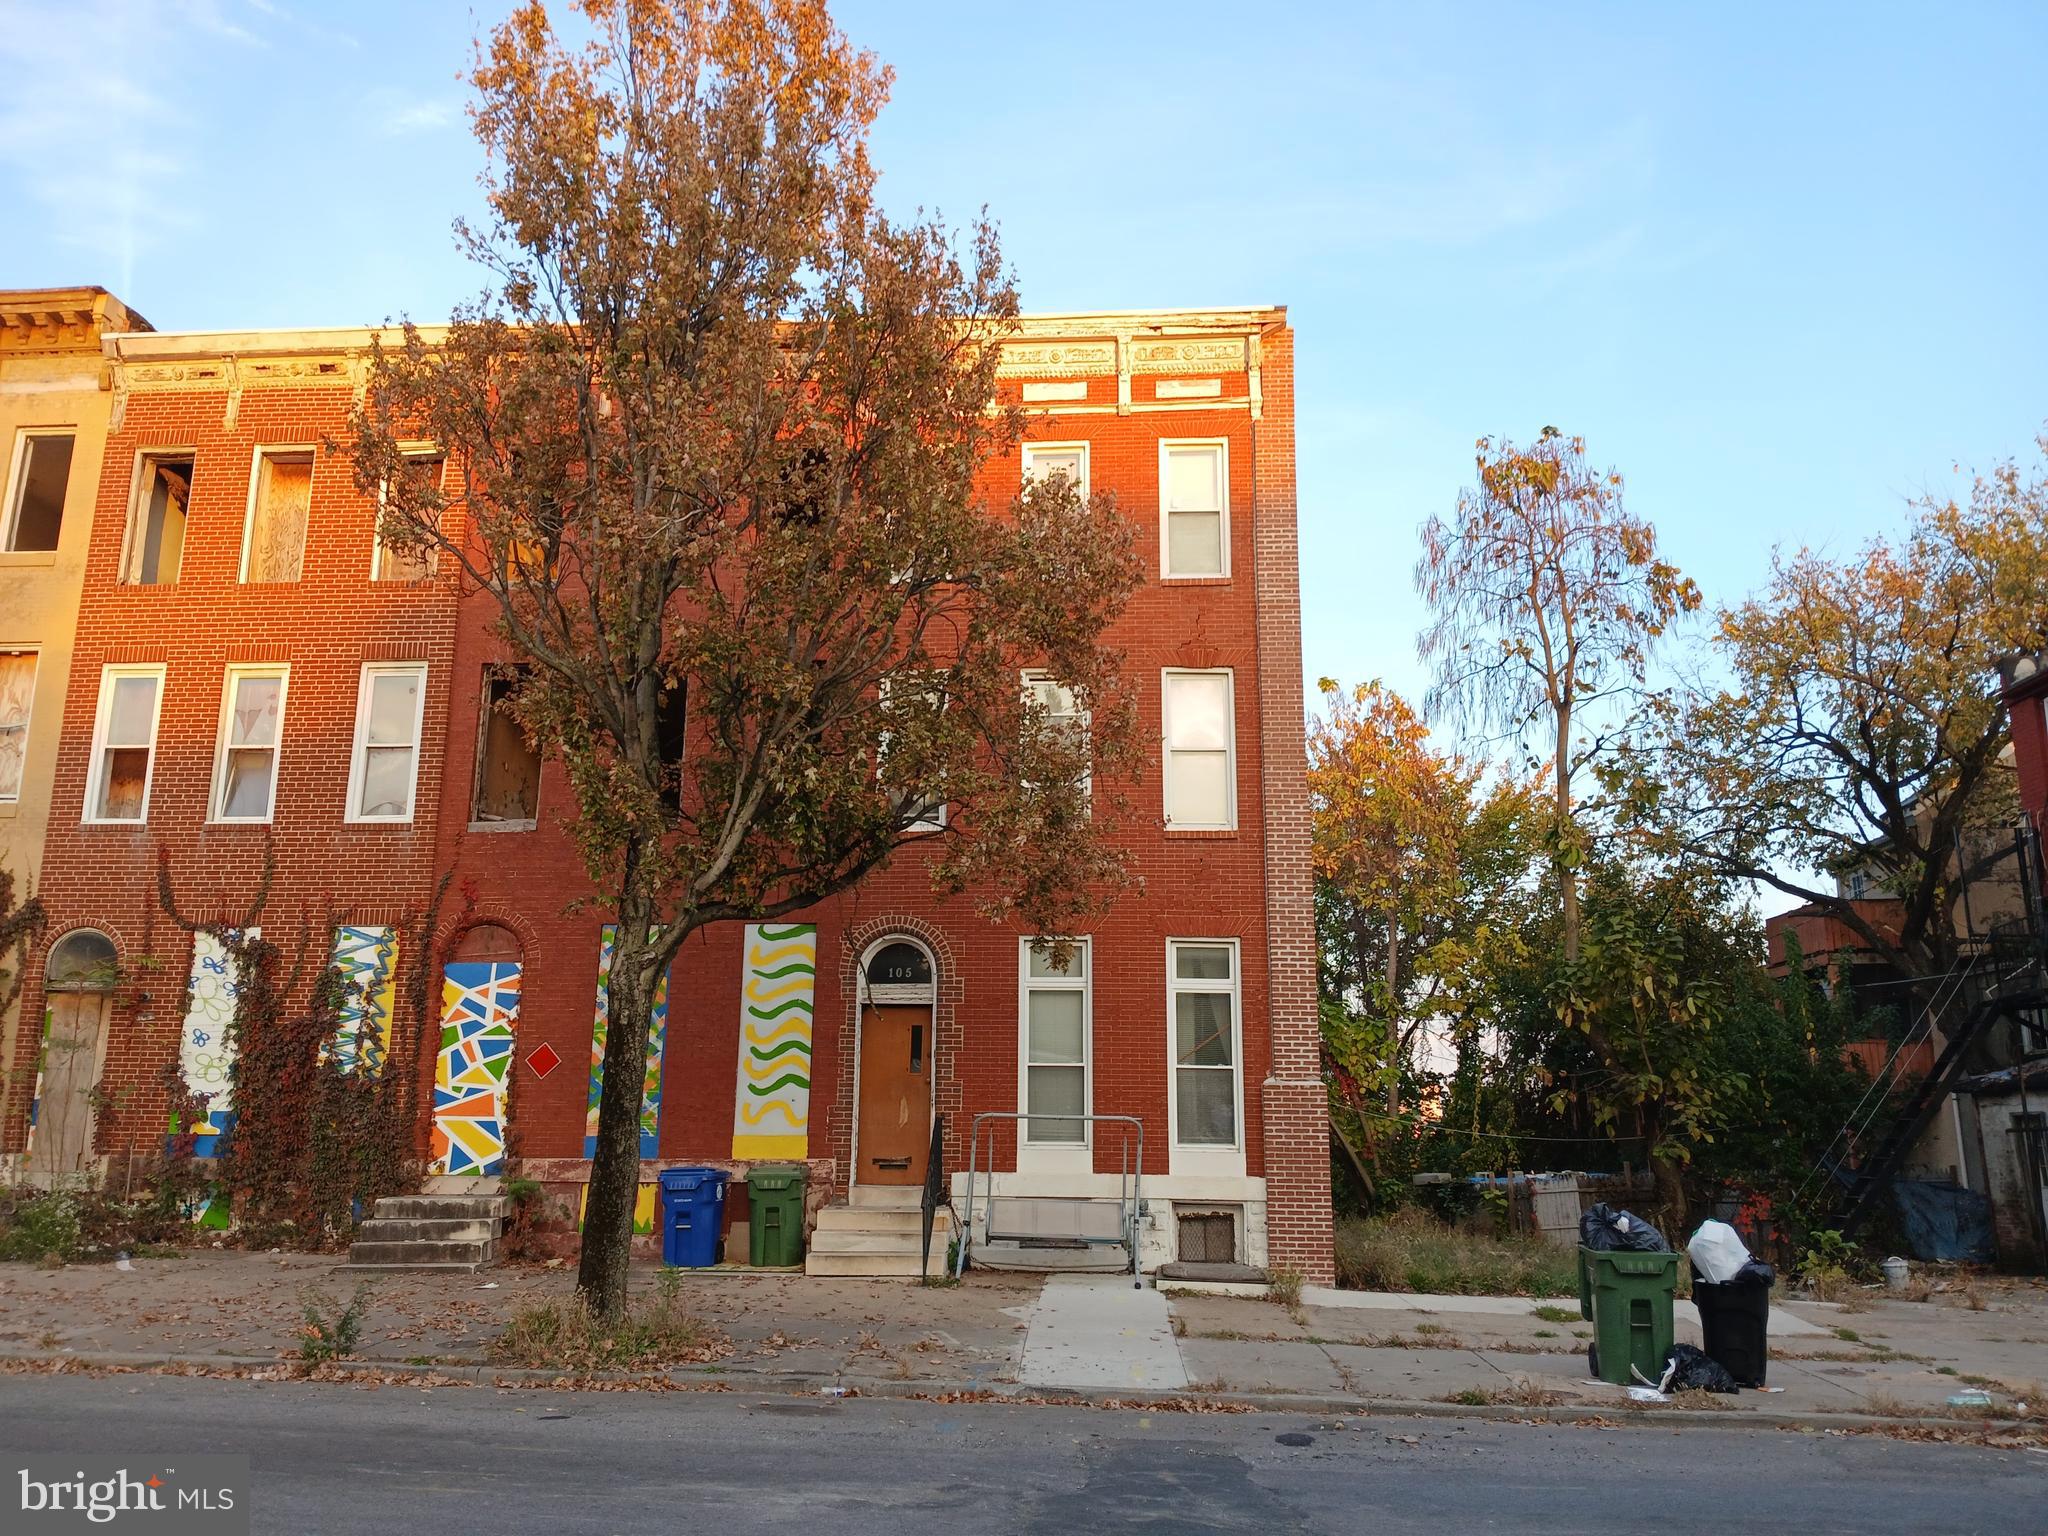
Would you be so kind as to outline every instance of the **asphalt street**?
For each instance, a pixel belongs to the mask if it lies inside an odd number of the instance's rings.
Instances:
[[[19,1452],[246,1453],[254,1459],[254,1529],[261,1532],[600,1533],[913,1533],[1230,1532],[1403,1533],[1653,1531],[1817,1536],[1833,1533],[2015,1533],[2048,1527],[2048,1458],[2038,1453],[1762,1431],[1576,1428],[1433,1419],[1231,1415],[702,1393],[660,1395],[376,1387],[117,1376],[98,1378],[0,1376],[0,1444]]]

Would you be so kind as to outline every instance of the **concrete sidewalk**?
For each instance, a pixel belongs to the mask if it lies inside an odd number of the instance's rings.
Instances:
[[[1098,1394],[1182,1392],[1343,1402],[1622,1408],[1626,1394],[1585,1376],[1589,1330],[1573,1302],[1312,1292],[1292,1311],[1256,1296],[1133,1289],[1128,1277],[975,1275],[953,1287],[728,1271],[682,1272],[690,1310],[730,1342],[716,1361],[678,1368],[677,1377],[925,1393],[1067,1391]],[[296,1356],[307,1304],[332,1319],[358,1283],[327,1258],[196,1250],[183,1257],[49,1270],[0,1263],[0,1354],[41,1359],[220,1362],[275,1361]],[[1948,1397],[1971,1386],[2040,1414],[2048,1397],[2048,1287],[1986,1280],[1952,1301],[1872,1301],[1853,1310],[1798,1303],[1775,1305],[1769,1393],[1746,1392],[1713,1404],[1736,1413],[1946,1415]],[[475,1275],[382,1275],[369,1283],[358,1359],[490,1377],[488,1345],[521,1308],[571,1292],[569,1270],[509,1266]],[[1682,1321],[1679,1338],[1698,1343],[1697,1323]],[[653,1286],[657,1271],[641,1270],[635,1288]]]

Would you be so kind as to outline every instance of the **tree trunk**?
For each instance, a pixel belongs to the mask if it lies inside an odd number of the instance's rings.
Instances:
[[[1399,1001],[1400,933],[1398,912],[1390,911],[1388,917],[1387,976],[1389,1035],[1392,1042],[1392,1071],[1386,1092],[1386,1108],[1389,1115],[1398,1115],[1401,1103],[1401,1070],[1405,1057],[1404,1049],[1405,1037],[1400,1026],[1401,1012]]]
[[[577,1287],[579,1296],[594,1312],[609,1318],[621,1314],[626,1302],[633,1217],[640,1179],[639,1125],[654,984],[649,932],[655,917],[653,903],[634,876],[639,864],[629,851],[625,887],[618,902],[607,1001],[607,1026],[596,1150],[592,1164],[584,1217]]]
[[[1572,827],[1572,807],[1569,769],[1571,712],[1567,705],[1556,711],[1555,792],[1554,864],[1560,885],[1562,938],[1565,960],[1575,963],[1580,953],[1580,917],[1576,867],[1569,862],[1568,838]]]

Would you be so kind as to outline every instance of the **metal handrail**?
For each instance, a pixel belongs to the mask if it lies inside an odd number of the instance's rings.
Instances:
[[[942,1205],[950,1209],[951,1199],[943,1166],[945,1114],[935,1115],[921,1202],[922,1220],[922,1238],[920,1276],[921,1283],[928,1282],[930,1249],[936,1212]]]
[[[1123,1138],[1118,1200],[1135,1289],[1143,1286],[1139,1224],[1141,1211],[1144,1123],[1139,1117],[1120,1114],[1056,1115],[1021,1111],[987,1111],[976,1114],[971,1124],[965,1212],[954,1271],[956,1279],[965,1273],[972,1244],[980,1138],[983,1122],[1033,1120],[1084,1123],[1118,1123],[1136,1129],[1136,1159],[1133,1165],[1131,1140],[1128,1130]],[[995,1144],[991,1134],[991,1157],[988,1172],[988,1203],[992,1212],[994,1200]]]

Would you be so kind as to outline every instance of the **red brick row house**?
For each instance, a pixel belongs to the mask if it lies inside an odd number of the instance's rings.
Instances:
[[[1033,414],[1029,443],[987,471],[990,504],[1007,502],[1022,475],[1065,471],[1137,520],[1150,571],[1110,639],[1127,654],[1157,758],[1134,785],[1130,852],[1141,881],[1055,971],[1023,932],[990,925],[964,900],[937,906],[914,854],[799,921],[709,929],[672,966],[643,1100],[643,1166],[805,1161],[817,1200],[881,1199],[923,1183],[932,1116],[946,1116],[945,1167],[962,1195],[969,1161],[992,1173],[998,1224],[1061,1234],[1097,1231],[1142,1162],[1145,1265],[1195,1253],[1330,1276],[1326,1103],[1318,1065],[1294,492],[1293,338],[1282,309],[1032,316],[1006,348],[1001,387]],[[55,921],[27,976],[28,1017],[64,998],[102,1062],[91,1145],[113,1178],[157,1154],[170,1109],[167,1072],[210,1099],[201,1142],[232,1123],[221,1031],[236,979],[218,946],[173,924],[161,909],[160,869],[188,918],[245,922],[270,864],[259,922],[275,942],[309,931],[320,957],[359,980],[374,1070],[406,989],[426,980],[442,1034],[419,1053],[424,1140],[440,1173],[494,1173],[510,1159],[574,1203],[587,1163],[607,937],[570,834],[570,787],[499,709],[513,678],[488,601],[377,544],[375,499],[356,492],[339,439],[361,382],[365,332],[110,335],[113,408],[96,498],[39,887]],[[0,1148],[17,1153],[32,1132],[34,1089],[15,1074],[0,1119]],[[432,444],[419,444],[420,472],[439,472]]]

